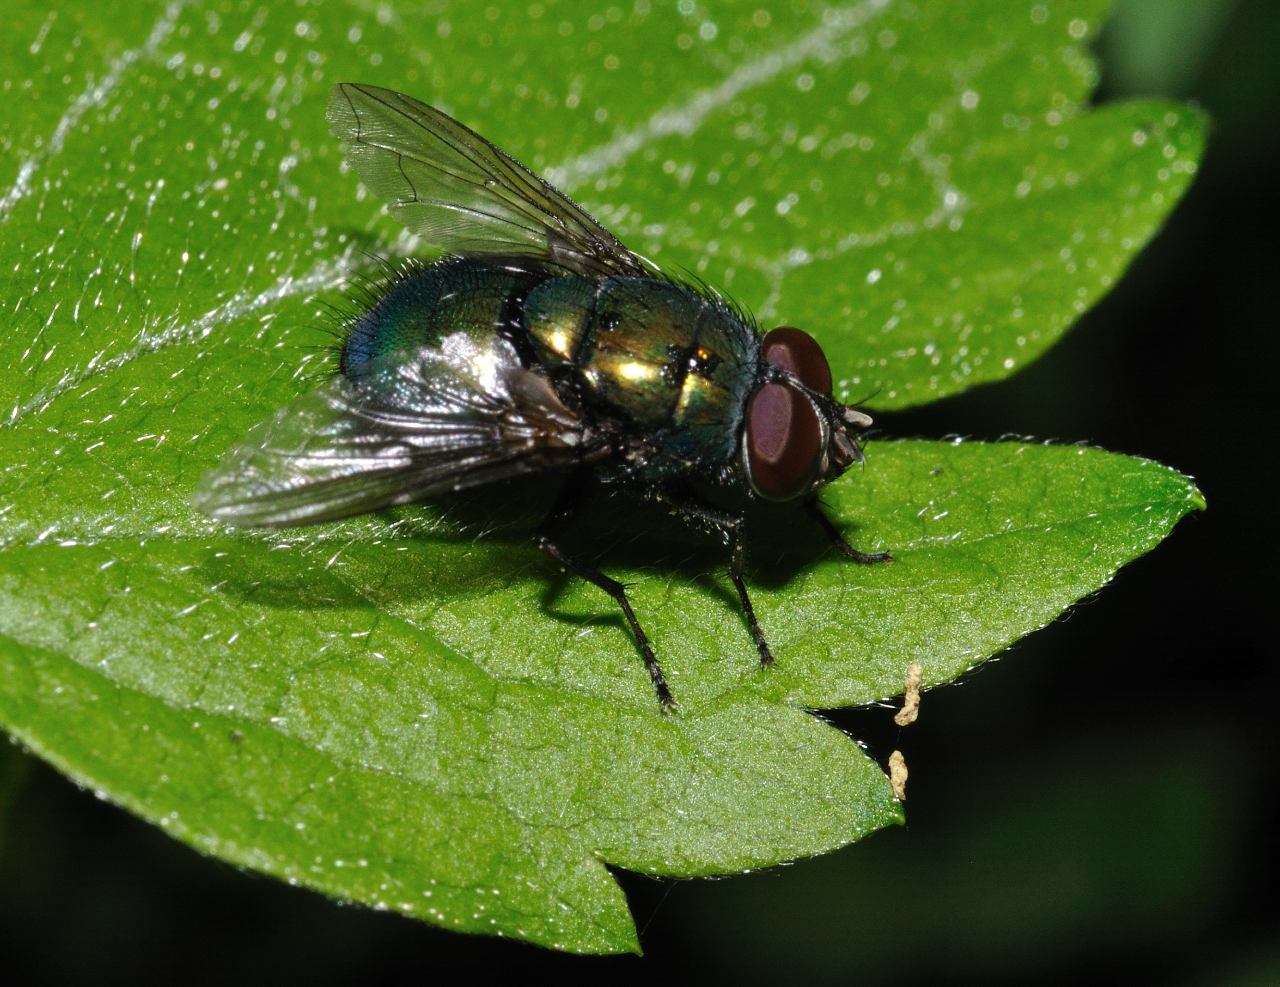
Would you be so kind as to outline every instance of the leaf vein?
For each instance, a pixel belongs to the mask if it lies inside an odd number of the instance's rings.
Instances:
[[[594,176],[623,164],[636,152],[655,140],[675,134],[686,136],[694,134],[706,117],[729,104],[741,93],[769,82],[788,69],[830,51],[832,44],[843,36],[864,26],[889,8],[892,0],[865,0],[855,5],[828,9],[823,12],[823,23],[787,44],[766,51],[758,57],[739,65],[716,85],[696,90],[680,103],[660,109],[638,127],[618,133],[610,140],[546,170],[547,178],[554,184],[572,190]]]
[[[117,88],[128,70],[137,63],[155,53],[173,31],[179,16],[191,0],[176,0],[165,8],[141,46],[128,49],[108,63],[107,70],[99,80],[91,79],[83,91],[74,99],[60,118],[45,143],[31,151],[21,165],[11,186],[0,199],[0,224],[6,222],[14,206],[31,193],[34,175],[46,162],[61,152],[68,137],[89,110],[100,105],[107,96]]]

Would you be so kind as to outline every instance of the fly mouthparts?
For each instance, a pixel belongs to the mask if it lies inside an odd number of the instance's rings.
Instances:
[[[835,449],[836,459],[841,470],[853,463],[861,463],[865,461],[860,448],[854,438],[842,430],[838,430],[832,436],[832,443]]]

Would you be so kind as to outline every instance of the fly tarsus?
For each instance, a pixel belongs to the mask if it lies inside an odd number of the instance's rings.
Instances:
[[[805,509],[827,536],[833,545],[846,557],[860,564],[875,564],[895,561],[890,552],[863,553],[851,545],[824,512],[820,503],[815,496],[805,501]]]

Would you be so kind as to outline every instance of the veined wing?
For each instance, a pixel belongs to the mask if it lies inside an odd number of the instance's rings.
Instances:
[[[290,404],[252,430],[202,481],[192,498],[195,506],[216,519],[240,526],[277,527],[331,521],[509,477],[567,467],[590,453],[581,422],[561,401],[546,377],[522,367],[511,345],[498,337],[481,343],[460,332],[436,346],[374,360],[356,381],[341,375]]]
[[[425,240],[453,253],[535,257],[587,276],[650,275],[650,267],[575,203],[497,147],[441,111],[392,90],[344,82],[333,89],[327,115],[332,134],[346,144],[347,159],[365,184],[388,204],[392,215]]]

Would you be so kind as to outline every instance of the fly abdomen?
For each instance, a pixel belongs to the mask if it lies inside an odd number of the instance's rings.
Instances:
[[[347,378],[358,379],[369,362],[389,353],[409,351],[437,343],[446,336],[462,332],[482,340],[497,334],[506,335],[530,288],[549,276],[540,265],[503,264],[470,258],[449,258],[396,275],[383,289],[380,298],[350,325],[341,350],[341,371]]]

